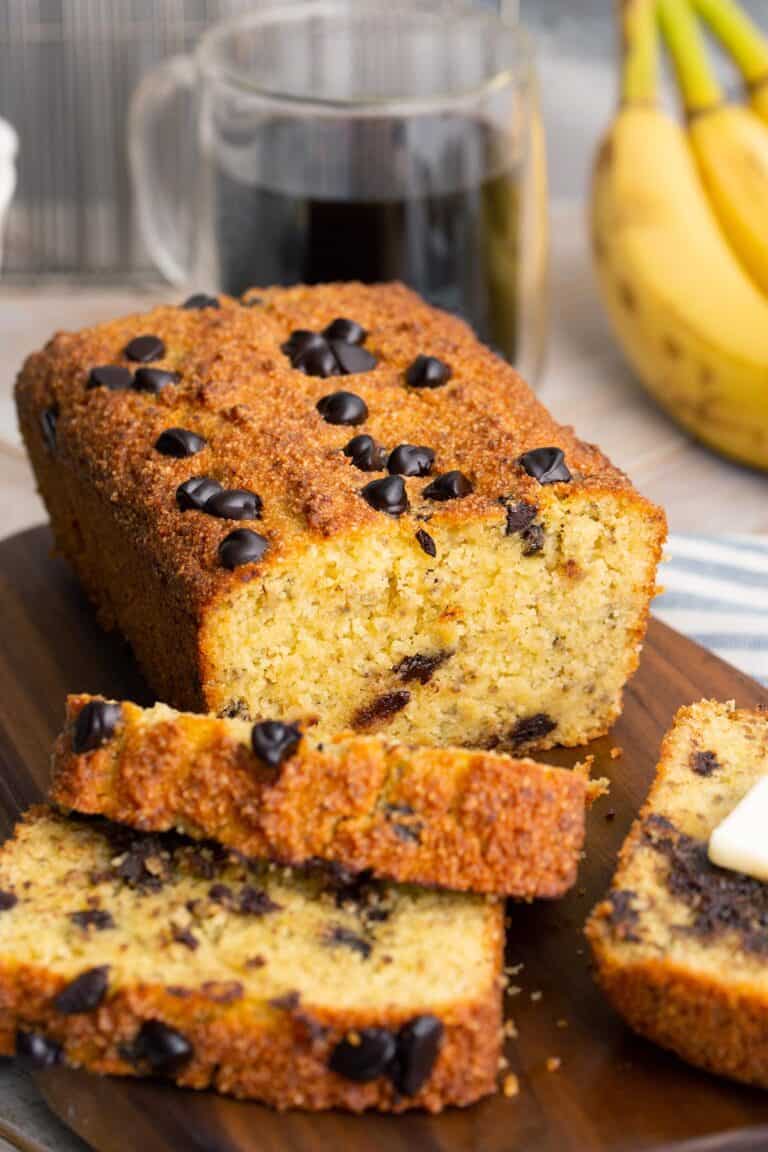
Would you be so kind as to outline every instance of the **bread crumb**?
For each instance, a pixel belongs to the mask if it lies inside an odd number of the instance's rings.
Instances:
[[[611,748],[609,753],[611,760],[617,760],[623,756],[623,748],[620,746],[616,746]]]
[[[556,1027],[559,1029],[566,1029],[568,1026],[568,1020],[564,1018],[561,1018],[556,1021]]]
[[[531,1001],[536,1002],[541,1000],[544,994],[539,990],[535,991],[531,992],[530,997]]]
[[[546,1069],[550,1072],[554,1072],[560,1069],[561,1065],[561,1058],[553,1056],[546,1059]]]
[[[513,1019],[509,1018],[505,1022],[503,1026],[503,1032],[504,1036],[510,1039],[514,1039],[519,1035]]]
[[[504,1079],[502,1087],[503,1093],[507,1098],[511,1098],[517,1096],[519,1092],[519,1080],[516,1075],[509,1073]]]
[[[512,985],[508,985],[506,988],[506,994],[509,996],[514,996],[518,995],[522,992],[522,988],[520,986]]]

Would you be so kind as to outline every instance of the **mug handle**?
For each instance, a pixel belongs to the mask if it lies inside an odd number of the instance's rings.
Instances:
[[[189,283],[191,271],[192,202],[186,213],[171,192],[160,173],[169,141],[168,127],[163,135],[164,117],[181,98],[190,99],[198,76],[194,57],[178,54],[166,60],[140,82],[131,99],[128,126],[128,155],[140,231],[151,258],[161,272],[171,283],[182,286]],[[174,133],[177,148],[180,134]],[[190,187],[189,196],[194,196],[194,189]],[[188,227],[184,227],[185,215]]]

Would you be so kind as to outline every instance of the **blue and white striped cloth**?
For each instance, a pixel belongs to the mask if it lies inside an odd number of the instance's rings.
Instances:
[[[657,617],[763,684],[768,685],[768,536],[708,536],[671,534],[665,552],[666,560],[660,571],[659,581],[666,592],[654,601],[653,612]]]

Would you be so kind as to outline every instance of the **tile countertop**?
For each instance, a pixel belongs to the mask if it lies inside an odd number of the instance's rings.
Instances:
[[[568,200],[554,204],[551,217],[552,247],[552,325],[548,361],[539,395],[560,421],[574,424],[582,438],[599,443],[611,458],[630,475],[639,489],[666,508],[672,530],[679,532],[768,532],[768,476],[728,463],[686,438],[638,388],[609,332],[595,291],[586,244],[582,206]],[[8,535],[46,519],[19,439],[12,397],[13,377],[26,354],[43,345],[55,329],[75,328],[149,306],[153,299],[170,298],[166,289],[132,290],[64,288],[60,285],[47,288],[0,287],[0,536]]]

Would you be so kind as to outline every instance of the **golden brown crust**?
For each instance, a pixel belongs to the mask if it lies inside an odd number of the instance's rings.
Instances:
[[[504,525],[500,496],[532,501],[543,509],[560,501],[611,492],[655,522],[660,546],[664,515],[636,494],[624,476],[598,451],[551,418],[513,369],[478,343],[465,323],[432,309],[401,285],[368,286],[351,284],[258,291],[262,304],[249,308],[222,296],[220,308],[197,311],[165,306],[73,334],[59,334],[25,363],[15,388],[21,426],[59,546],[73,563],[106,624],[120,624],[158,695],[180,707],[199,709],[210,703],[211,662],[200,627],[207,610],[241,583],[304,555],[308,542],[383,526],[383,519],[359,495],[366,479],[340,451],[351,435],[364,431],[389,447],[402,442],[431,445],[437,452],[435,472],[460,467],[475,483],[472,496],[438,505],[420,498],[426,479],[408,479],[409,531],[419,528],[417,516],[427,509],[436,527],[485,519]],[[177,484],[195,474],[212,475],[226,486],[253,489],[264,499],[263,519],[250,525],[270,540],[264,561],[229,572],[219,564],[217,546],[237,523],[178,510],[174,496]],[[352,316],[370,330],[366,345],[379,360],[371,373],[323,380],[294,370],[280,347],[294,327],[319,329],[338,315]],[[155,366],[179,371],[182,380],[158,395],[84,387],[91,366],[128,363],[122,351],[130,338],[149,331],[163,338],[168,352]],[[539,486],[517,463],[520,453],[542,445],[561,445],[574,478],[572,484]],[[343,386],[366,399],[370,415],[361,429],[325,424],[314,407],[318,398]],[[452,381],[437,390],[406,388],[403,370],[421,351],[440,356],[452,365]],[[153,451],[158,433],[171,426],[185,426],[207,437],[207,447],[190,459],[175,460]],[[39,421],[50,407],[57,411],[55,448],[46,443]],[[641,641],[645,619],[641,619],[633,637]]]
[[[402,882],[531,898],[560,896],[574,884],[583,841],[588,785],[587,775],[478,751],[414,749],[373,738],[349,736],[325,747],[306,738],[276,776],[258,763],[247,742],[251,728],[243,723],[165,711],[156,716],[124,701],[123,719],[113,738],[94,751],[78,755],[72,751],[72,728],[83,707],[95,698],[83,695],[68,698],[65,728],[54,749],[51,800],[63,809],[104,816],[147,832],[178,828],[193,836],[214,839],[247,855],[298,865],[314,857]]]
[[[448,1006],[441,1018],[444,1030],[440,1052],[433,1071],[420,1091],[412,1097],[398,1096],[387,1076],[363,1084],[350,1081],[330,1071],[327,1059],[338,1041],[368,1026],[396,1031],[420,1011],[375,1013],[332,1012],[307,1005],[279,1007],[228,1004],[195,991],[180,997],[159,986],[138,986],[116,992],[93,1012],[70,1016],[55,1011],[50,1003],[66,982],[41,968],[0,963],[0,1055],[14,1055],[17,1029],[40,1033],[62,1045],[67,1065],[106,1075],[141,1075],[143,1070],[126,1057],[143,1021],[158,1020],[181,1033],[193,1045],[194,1057],[173,1079],[178,1085],[200,1090],[210,1088],[236,1097],[255,1099],[280,1109],[297,1107],[312,1110],[343,1108],[358,1112],[370,1109],[399,1112],[419,1107],[435,1113],[448,1106],[465,1106],[495,1091],[501,1043],[501,1002],[498,988],[490,987],[485,1002]]]
[[[768,1088],[768,1002],[747,986],[743,987],[677,966],[662,958],[639,961],[628,965],[617,961],[600,930],[599,921],[610,913],[610,906],[600,905],[593,914],[587,932],[597,964],[597,979],[611,1003],[635,1030],[647,1038],[675,1052],[685,1060],[710,1071]]]

